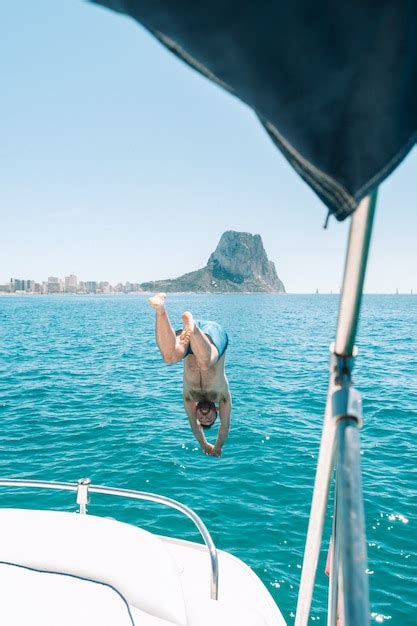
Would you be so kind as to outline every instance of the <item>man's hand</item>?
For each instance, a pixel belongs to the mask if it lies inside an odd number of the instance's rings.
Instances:
[[[202,447],[204,453],[209,456],[220,457],[222,452],[221,453],[221,448],[218,447],[208,443],[205,443]]]
[[[214,448],[214,445],[211,444],[205,441],[205,442],[201,444],[202,449],[205,455],[211,455],[212,452]]]

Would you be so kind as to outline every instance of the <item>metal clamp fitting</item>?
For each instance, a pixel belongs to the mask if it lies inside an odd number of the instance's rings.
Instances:
[[[88,478],[82,478],[77,481],[78,482],[77,495],[76,501],[79,506],[79,514],[87,514],[87,505],[89,502],[88,493],[89,485],[91,484],[91,480]]]
[[[354,359],[358,351],[355,346],[351,355],[347,356],[339,355],[334,352],[334,343],[330,348],[332,353],[331,358],[331,370],[333,377],[333,382],[336,388],[332,395],[332,415],[335,420],[346,418],[351,418],[356,419],[360,428],[363,422],[362,403],[361,394],[353,387],[351,375],[353,367]]]
[[[358,353],[358,349],[355,345],[351,355],[343,355],[335,353],[335,345],[333,342],[330,346],[330,351],[331,355],[330,364],[331,371],[334,376],[334,384],[338,385],[351,384],[351,377],[354,364],[354,360]]]

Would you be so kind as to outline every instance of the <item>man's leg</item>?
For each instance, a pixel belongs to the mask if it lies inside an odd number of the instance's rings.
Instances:
[[[219,357],[218,349],[214,345],[195,323],[192,314],[189,312],[184,312],[182,315],[184,329],[180,336],[180,340],[190,342],[191,348],[196,358],[198,366],[202,369],[207,369],[216,363]]]
[[[149,299],[149,302],[154,309],[156,314],[156,341],[164,361],[168,363],[175,363],[184,358],[188,348],[188,341],[184,341],[177,337],[168,317],[165,307],[166,294],[159,293]]]

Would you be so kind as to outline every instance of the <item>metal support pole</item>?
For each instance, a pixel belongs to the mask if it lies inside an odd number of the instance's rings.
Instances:
[[[295,622],[295,626],[307,626],[309,617],[320,550],[322,540],[323,528],[327,506],[330,483],[334,465],[334,451],[336,424],[332,416],[332,394],[335,389],[334,376],[331,369],[329,382],[329,386],[319,453],[309,521],[299,590]]]
[[[336,531],[337,541],[335,545],[335,552],[339,557],[343,590],[339,608],[344,617],[343,626],[365,626],[369,624],[369,601],[368,578],[366,573],[367,563],[367,555],[360,461],[360,436],[357,420],[350,418],[339,420],[337,436],[337,510]]]
[[[335,545],[337,541],[337,527],[335,521],[337,518],[337,498],[335,493],[334,504],[334,511],[332,529],[332,535],[329,550],[331,550],[329,578],[328,609],[327,622],[327,626],[337,626],[337,611],[338,609],[337,602],[339,590],[338,581],[339,564],[338,559],[338,554],[335,549]]]
[[[352,216],[344,274],[337,326],[335,348],[335,354],[349,356],[353,354],[354,345],[359,317],[360,306],[366,269],[377,196],[376,189],[371,195],[364,198]]]
[[[325,413],[309,522],[296,613],[295,626],[307,626],[309,617],[321,544],[331,478],[334,466],[336,427],[335,411],[341,416],[352,411],[357,420],[360,414],[360,399],[351,386],[350,378],[340,377],[340,368],[344,375],[343,358],[354,356],[354,344],[358,322],[364,280],[377,195],[375,190],[371,195],[363,199],[352,217],[347,250],[342,292],[340,301],[335,343],[331,350],[333,354],[331,361],[330,374]]]

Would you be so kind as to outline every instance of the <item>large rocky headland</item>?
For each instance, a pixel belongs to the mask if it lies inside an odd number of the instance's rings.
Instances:
[[[160,292],[204,292],[219,293],[242,292],[258,292],[285,293],[284,283],[278,277],[274,263],[268,259],[260,234],[253,235],[245,232],[225,231],[221,237],[215,251],[211,254],[205,267],[188,273],[176,278],[142,283],[140,287],[145,291]]]

